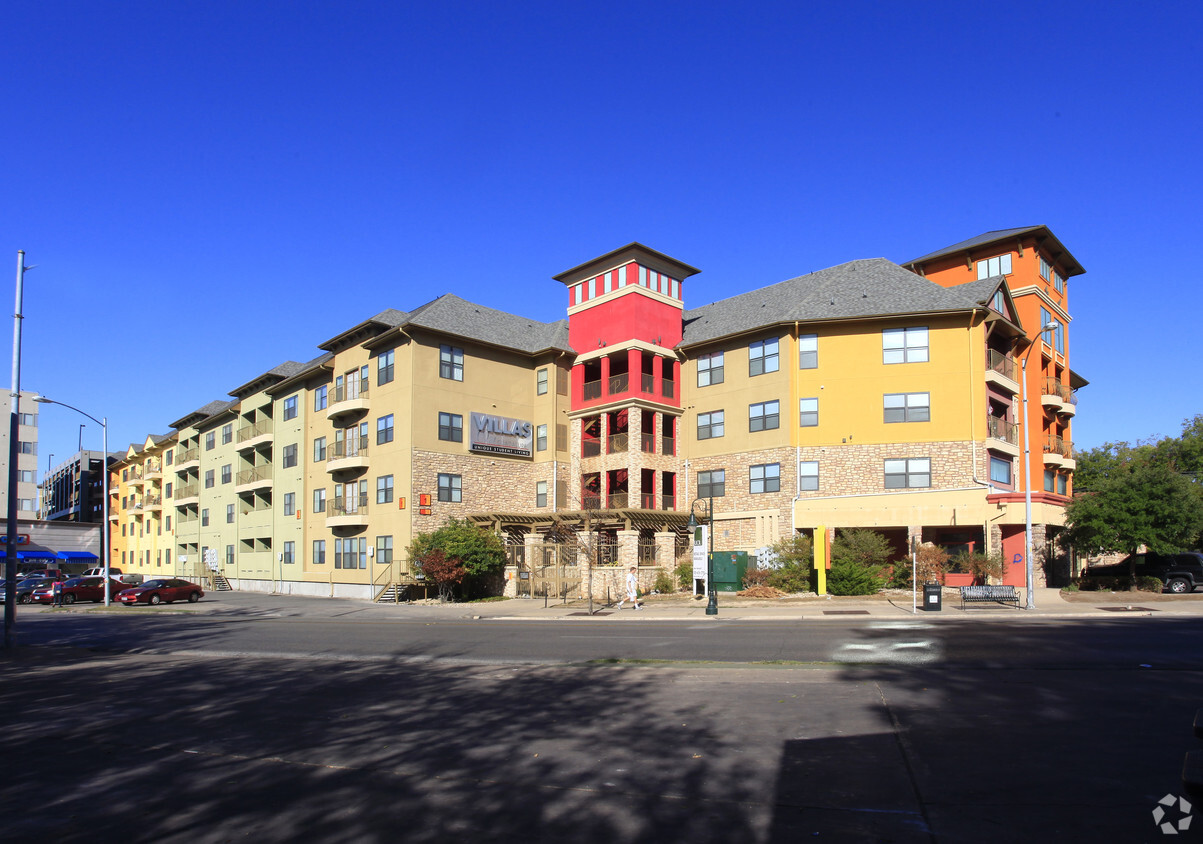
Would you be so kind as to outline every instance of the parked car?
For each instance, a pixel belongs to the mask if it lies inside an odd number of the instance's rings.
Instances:
[[[139,586],[122,590],[117,596],[117,600],[128,606],[139,602],[156,605],[162,602],[170,603],[179,600],[186,600],[194,604],[205,594],[200,586],[185,580],[174,579],[153,579],[145,582]]]
[[[29,577],[21,579],[17,582],[14,594],[17,603],[31,603],[33,591],[38,588],[52,586],[55,581],[53,578]],[[0,602],[5,601],[7,596],[6,584],[0,580]]]
[[[30,570],[18,573],[18,579],[37,578],[52,578],[60,580],[64,580],[68,578],[61,570],[55,569],[41,569],[37,570]]]
[[[1129,577],[1134,560],[1136,577],[1149,576],[1159,578],[1169,592],[1180,594],[1190,593],[1203,584],[1203,552],[1182,552],[1164,555],[1152,553],[1134,554],[1115,564],[1089,566],[1083,573],[1081,577]]]
[[[104,579],[100,577],[76,577],[62,582],[62,600],[64,604],[72,604],[78,601],[88,601],[99,602],[104,599]],[[32,603],[47,604],[53,603],[53,583],[34,590],[32,594]],[[110,579],[110,598],[115,598],[122,590],[127,589],[128,585],[114,579]]]
[[[90,568],[84,571],[82,576],[88,577],[93,576],[98,576],[103,577],[105,572],[103,566]],[[121,568],[110,566],[109,573],[111,577],[117,577],[123,573]]]

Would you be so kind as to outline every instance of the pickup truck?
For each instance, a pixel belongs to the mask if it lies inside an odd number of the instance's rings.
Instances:
[[[1131,563],[1135,560],[1135,572],[1137,577],[1150,576],[1159,578],[1170,592],[1177,594],[1191,593],[1198,587],[1203,586],[1203,552],[1184,552],[1164,555],[1151,552],[1131,555],[1118,563],[1090,566],[1082,573],[1082,577],[1127,577],[1131,570]]]

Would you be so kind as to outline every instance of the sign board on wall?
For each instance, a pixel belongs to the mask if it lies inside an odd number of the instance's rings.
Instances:
[[[707,580],[707,560],[709,544],[708,525],[695,527],[692,552],[693,576],[695,582]]]
[[[469,451],[527,457],[533,456],[533,426],[531,422],[483,413],[471,412],[470,417]]]

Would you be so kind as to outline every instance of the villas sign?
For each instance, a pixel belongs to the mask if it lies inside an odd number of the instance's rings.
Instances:
[[[472,412],[470,418],[469,451],[527,457],[533,456],[533,426],[531,422],[481,413]]]

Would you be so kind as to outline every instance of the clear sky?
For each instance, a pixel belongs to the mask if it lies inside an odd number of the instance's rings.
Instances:
[[[26,250],[22,386],[110,420],[110,450],[121,450],[286,360],[309,361],[320,343],[388,307],[407,311],[445,292],[539,320],[564,318],[567,295],[551,276],[635,239],[700,268],[684,289],[689,307],[861,257],[906,261],[990,230],[1047,224],[1088,271],[1070,281],[1070,365],[1087,380],[1072,431],[1078,448],[1180,433],[1182,421],[1201,412],[1198,268],[1203,192],[1203,3],[675,2],[63,2],[5,3],[0,258],[14,279],[17,249]],[[80,447],[100,449],[99,427],[59,407],[41,406],[40,468],[61,462]]]

